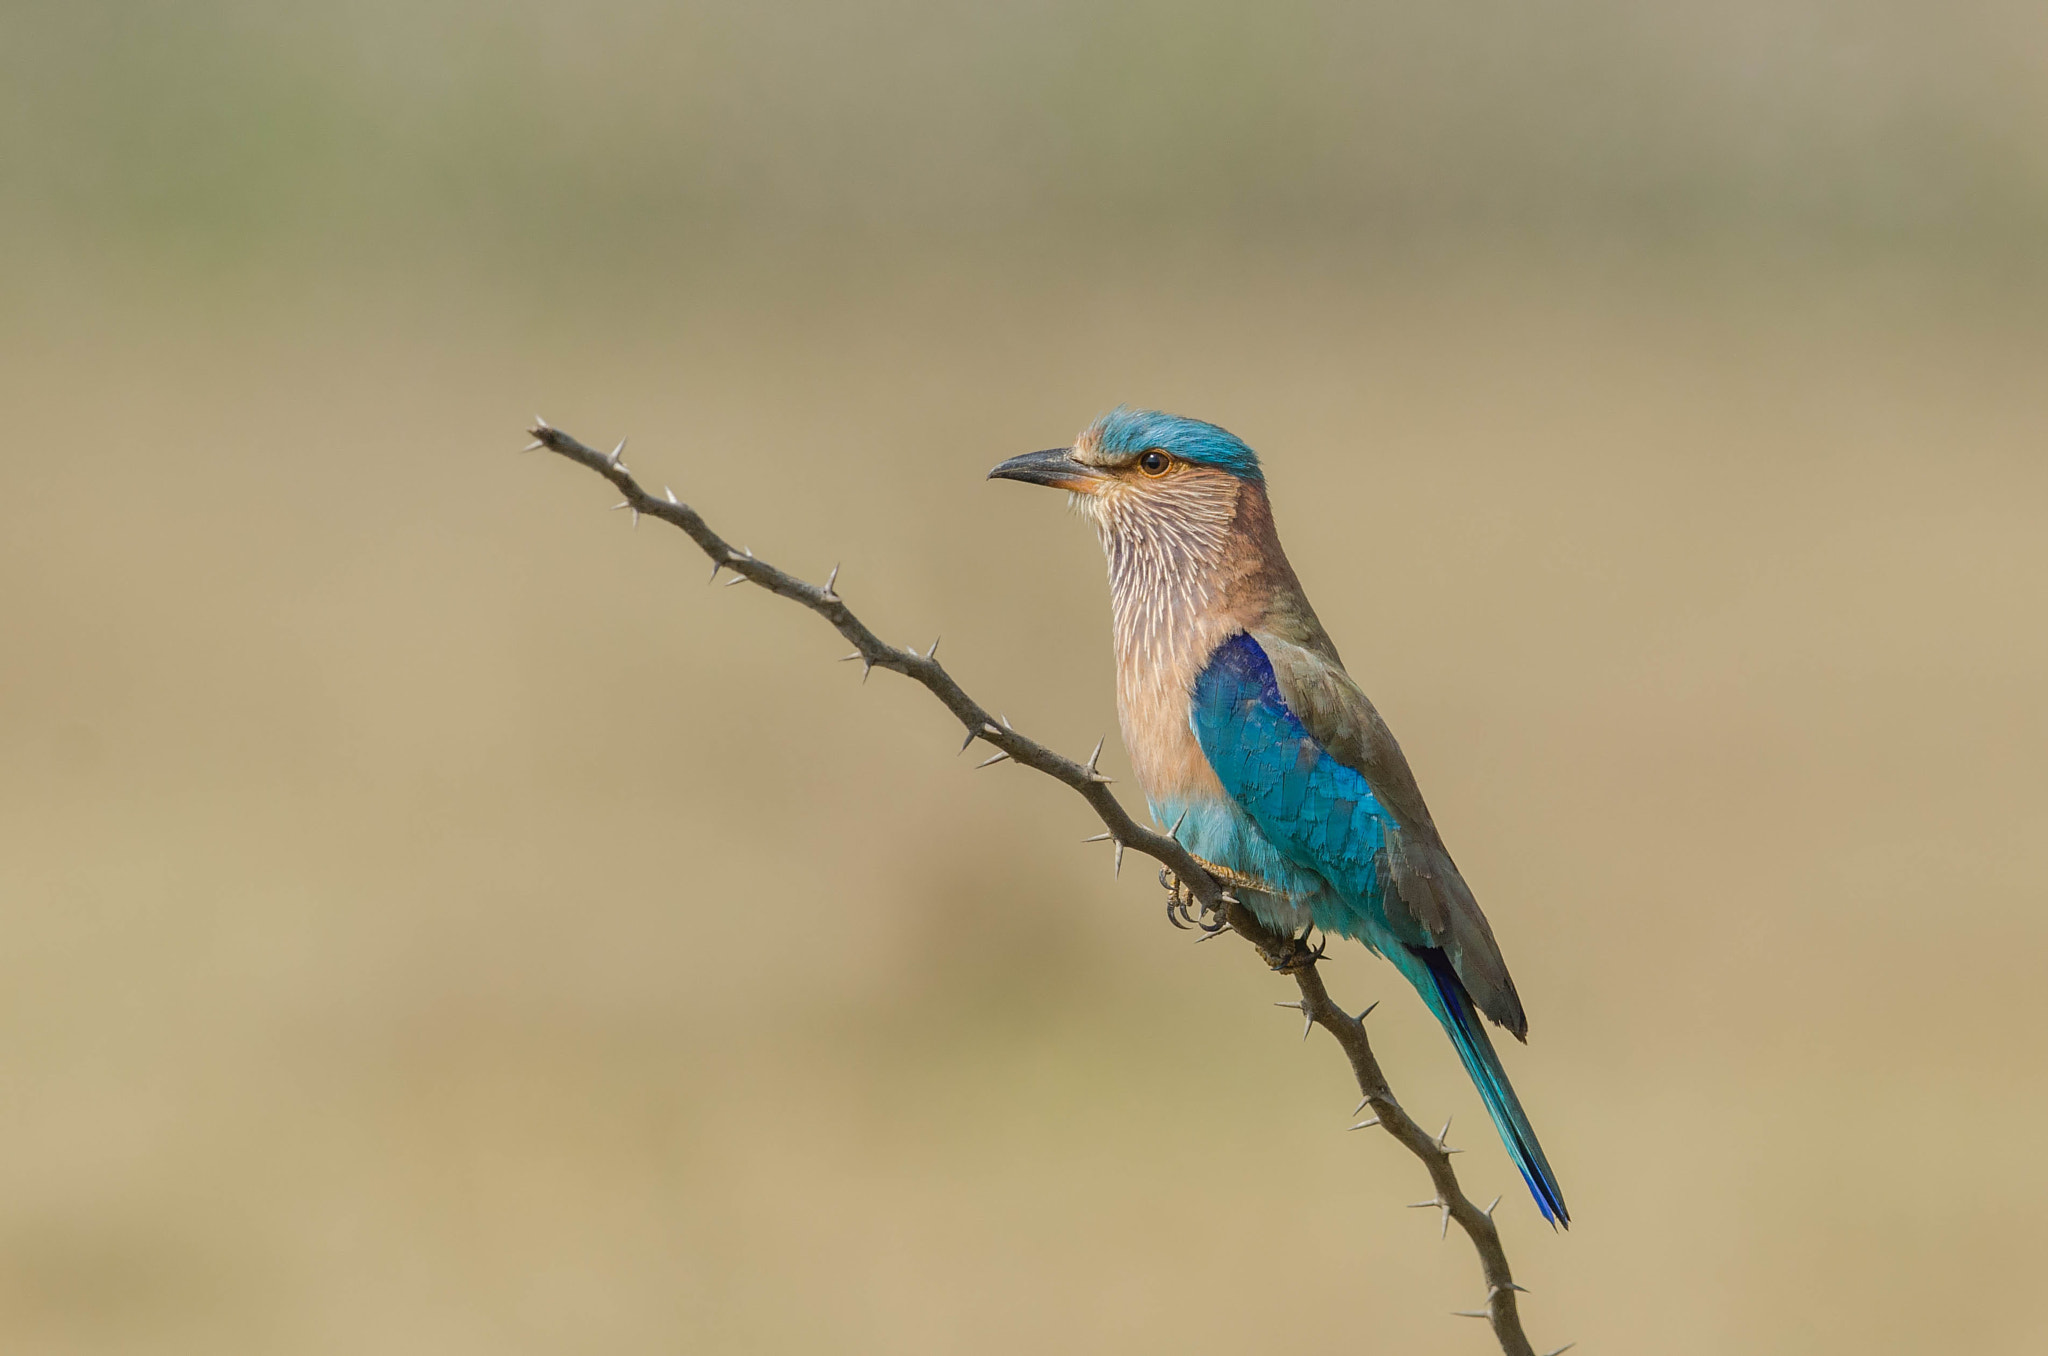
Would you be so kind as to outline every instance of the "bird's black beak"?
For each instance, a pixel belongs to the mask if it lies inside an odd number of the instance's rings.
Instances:
[[[1056,448],[1013,457],[994,468],[989,474],[988,479],[1005,479],[1087,493],[1096,489],[1107,477],[1100,471],[1077,460],[1070,448]]]

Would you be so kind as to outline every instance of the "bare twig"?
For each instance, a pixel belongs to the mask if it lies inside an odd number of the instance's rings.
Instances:
[[[1492,1213],[1500,1198],[1482,1209],[1462,1193],[1443,1132],[1433,1136],[1410,1117],[1393,1096],[1368,1039],[1363,1020],[1371,1008],[1354,1018],[1332,1000],[1317,968],[1322,948],[1266,927],[1170,834],[1162,834],[1136,823],[1110,791],[1111,779],[1097,771],[1101,742],[1084,765],[1019,733],[973,701],[936,659],[937,640],[926,650],[888,645],[859,620],[836,592],[837,566],[822,586],[799,579],[728,543],[670,489],[657,497],[640,486],[621,459],[625,443],[606,454],[537,419],[529,450],[545,448],[604,477],[625,497],[613,507],[660,519],[684,531],[713,561],[712,580],[725,570],[735,575],[729,583],[750,582],[820,614],[855,648],[844,660],[861,660],[864,678],[875,667],[899,672],[926,687],[965,727],[965,747],[980,739],[995,750],[985,765],[1008,758],[1050,776],[1081,794],[1107,830],[1094,841],[1111,841],[1119,868],[1126,847],[1156,859],[1216,924],[1205,931],[1233,930],[1250,940],[1270,967],[1295,979],[1301,998],[1286,1005],[1304,1013],[1304,1034],[1318,1024],[1334,1036],[1347,1058],[1372,1117],[1350,1128],[1380,1127],[1424,1164],[1436,1194],[1413,1207],[1438,1210],[1442,1235],[1454,1220],[1470,1238],[1479,1256],[1487,1289],[1485,1306],[1458,1315],[1487,1318],[1505,1356],[1537,1356],[1522,1328],[1512,1274]]]

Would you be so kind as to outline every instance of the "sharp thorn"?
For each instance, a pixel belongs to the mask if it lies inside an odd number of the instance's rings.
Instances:
[[[1218,937],[1232,933],[1235,930],[1227,927],[1221,927],[1196,939],[1196,944],[1213,940]]]
[[[966,749],[972,745],[979,736],[979,731],[970,729],[965,740],[960,748],[959,753],[964,753]]]
[[[1347,1128],[1352,1131],[1377,1126],[1381,1124],[1381,1120],[1376,1117],[1371,1119],[1359,1122]]]
[[[823,590],[824,597],[828,600],[836,600],[837,596],[834,590],[837,576],[840,570],[840,563],[835,563],[829,574]]]
[[[1237,898],[1233,893],[1228,890],[1220,891],[1219,898],[1227,904],[1241,904],[1242,901]]]
[[[1451,1210],[1449,1204],[1444,1204],[1443,1209],[1442,1220],[1440,1228],[1440,1240],[1447,1239],[1448,1224],[1451,1217]]]
[[[1012,756],[1003,750],[998,752],[978,765],[976,771],[1008,759]]]
[[[1435,1138],[1435,1142],[1438,1148],[1442,1150],[1451,1122],[1451,1118],[1447,1117],[1443,1127]]]
[[[935,638],[928,650],[925,652],[923,657],[928,661],[932,659],[939,644],[940,638]]]
[[[632,510],[631,519],[631,525],[635,530],[641,517],[641,512],[637,507]]]
[[[743,583],[748,582],[747,576],[736,574],[734,578],[726,582],[725,587],[732,587]]]
[[[1178,835],[1181,827],[1188,815],[1190,809],[1183,809],[1169,833],[1169,837],[1178,841]]]
[[[1298,1001],[1276,1001],[1273,1005],[1277,1007],[1290,1008],[1300,1010],[1305,1010],[1305,1003]]]
[[[862,675],[862,679],[863,685],[867,681],[868,677],[872,670],[873,662],[864,658],[864,663]]]
[[[1303,1007],[1304,1015],[1304,1024],[1303,1039],[1305,1042],[1313,1028],[1315,1021],[1313,1013],[1304,1003]]]
[[[1483,1214],[1490,1218],[1503,1197],[1498,1194],[1489,1205],[1484,1209]]]
[[[860,650],[856,650],[840,658],[839,662],[849,662],[855,660],[862,659],[863,655]]]
[[[1532,1292],[1526,1287],[1512,1281],[1508,1281],[1493,1287],[1489,1292],[1489,1299],[1496,1293],[1503,1290],[1512,1291],[1527,1294]]]
[[[1121,865],[1126,845],[1119,839],[1115,845],[1114,874],[1120,878]]]
[[[1420,1202],[1412,1203],[1406,1207],[1411,1209],[1428,1208],[1441,1208],[1442,1203],[1439,1199],[1433,1198],[1432,1199]]]
[[[1105,832],[1082,840],[1083,843],[1093,843],[1112,840],[1115,836],[1113,833]]]
[[[628,499],[623,499],[612,506],[612,511],[631,507],[631,501]]]
[[[714,562],[713,569],[707,581],[708,584],[716,581],[720,570],[725,566],[722,561]]]
[[[1474,1311],[1452,1311],[1452,1316],[1456,1316],[1486,1319],[1490,1319],[1492,1316],[1489,1310],[1478,1310]]]
[[[669,503],[674,504],[680,504],[671,487],[664,486],[665,495]]]
[[[1374,1002],[1368,1005],[1358,1016],[1356,1020],[1361,1024],[1379,1005],[1380,1000],[1374,1000]]]
[[[542,416],[535,415],[535,424],[537,429],[548,430],[552,428]]]
[[[1572,1341],[1543,1355],[1546,1356],[1559,1356],[1576,1346],[1576,1341]]]
[[[1354,1115],[1362,1112],[1372,1099],[1368,1096],[1363,1098],[1354,1110]]]
[[[521,449],[522,453],[530,452],[534,450],[539,450],[546,446],[543,441],[536,439],[527,446]]]
[[[620,459],[627,442],[623,437],[607,458],[607,465],[614,468],[619,466]]]
[[[1087,771],[1092,775],[1096,772],[1099,756],[1106,740],[1106,736],[1099,739],[1086,764]]]

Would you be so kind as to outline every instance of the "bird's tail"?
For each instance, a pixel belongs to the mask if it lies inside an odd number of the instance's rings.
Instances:
[[[1443,952],[1403,946],[1415,964],[1402,966],[1450,1037],[1499,1134],[1547,1221],[1569,1228],[1569,1215],[1559,1186],[1484,1027],[1483,1021]]]

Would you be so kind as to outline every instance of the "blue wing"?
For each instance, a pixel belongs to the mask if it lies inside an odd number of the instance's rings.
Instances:
[[[1363,772],[1336,759],[1289,705],[1271,660],[1251,634],[1239,633],[1219,647],[1193,686],[1190,722],[1200,747],[1225,790],[1284,859],[1326,881],[1336,899],[1333,930],[1359,938],[1388,957],[1413,985],[1450,1036],[1501,1137],[1547,1220],[1569,1225],[1560,1189],[1452,959],[1397,891],[1390,848],[1398,850],[1402,824],[1387,808]]]
[[[1333,759],[1287,705],[1268,657],[1250,635],[1241,633],[1218,648],[1194,685],[1191,721],[1199,745],[1226,790],[1283,858],[1325,880],[1346,908],[1325,925],[1382,950],[1392,941],[1429,941],[1416,927],[1402,937],[1386,916],[1388,839],[1395,823],[1362,773]]]

